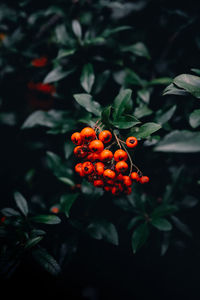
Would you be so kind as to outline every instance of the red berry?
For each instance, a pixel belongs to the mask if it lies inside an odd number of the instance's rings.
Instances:
[[[103,151],[104,147],[103,143],[99,140],[93,140],[89,145],[89,147],[90,151],[95,153],[99,153]]]
[[[100,140],[105,144],[110,142],[112,138],[112,136],[111,132],[107,130],[102,130],[104,131],[100,132],[99,136],[99,140]]]
[[[82,138],[80,133],[78,132],[76,132],[72,134],[71,139],[74,144],[78,145],[78,146],[82,144]]]
[[[123,173],[127,171],[128,169],[128,164],[124,161],[121,161],[117,162],[117,163],[115,167],[116,171],[119,173]]]
[[[136,138],[132,136],[133,137],[128,137],[126,141],[126,143],[127,147],[131,148],[135,148],[133,147],[137,146],[138,143],[137,138]]]
[[[119,162],[120,161],[126,161],[128,157],[127,153],[123,150],[121,149],[119,149],[115,151],[114,156],[115,161]]]
[[[149,177],[147,176],[143,176],[139,178],[141,179],[139,180],[141,184],[148,183],[149,181]]]

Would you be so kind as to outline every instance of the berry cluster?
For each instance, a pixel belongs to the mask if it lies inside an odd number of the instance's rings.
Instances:
[[[125,147],[132,148],[136,147],[138,142],[135,137],[128,137],[125,142],[118,138],[114,132],[115,141],[112,143],[113,135],[109,130],[102,130],[96,125],[94,129],[90,127],[86,127],[80,132],[76,132],[72,134],[71,139],[76,146],[74,149],[74,153],[77,158],[83,161],[75,165],[75,171],[82,177],[86,177],[89,182],[93,183],[94,186],[104,188],[105,191],[109,191],[114,195],[118,195],[122,193],[130,194],[132,191],[131,187],[134,180],[143,184],[149,181],[148,176],[143,176],[141,171],[132,162],[130,155]],[[110,149],[118,145],[118,149],[112,152]],[[137,172],[132,172],[133,166]],[[96,132],[99,130],[99,134]],[[128,164],[128,158],[130,165]]]

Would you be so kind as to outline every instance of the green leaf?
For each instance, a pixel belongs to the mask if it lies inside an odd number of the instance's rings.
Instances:
[[[42,236],[37,236],[39,237],[35,237],[30,239],[26,242],[24,247],[25,249],[29,249],[33,247],[39,243],[43,238]]]
[[[157,114],[156,118],[156,122],[160,123],[161,125],[164,124],[170,120],[174,114],[177,106],[175,105],[170,108],[170,109],[163,113],[162,111],[158,113]]]
[[[189,94],[188,92],[183,89],[181,89],[177,87],[172,83],[173,84],[171,84],[165,88],[163,92],[163,96],[172,94],[173,95],[178,95],[185,96]]]
[[[158,229],[162,231],[168,231],[172,229],[172,227],[171,223],[167,220],[163,218],[154,218],[156,219],[152,219],[151,224]]]
[[[174,84],[190,93],[195,97],[199,99],[200,99],[200,77],[194,75],[186,74],[182,74],[174,78],[173,83],[174,81]]]
[[[200,69],[192,68],[191,67],[191,71],[192,71],[198,75],[200,76]]]
[[[130,230],[140,221],[145,219],[144,218],[140,216],[137,216],[133,218],[129,221],[127,229]]]
[[[69,213],[71,208],[73,204],[76,200],[79,195],[78,193],[74,194],[70,194],[62,195],[60,201],[62,209],[66,215],[68,217],[69,217]]]
[[[145,243],[149,235],[149,229],[147,224],[145,223],[144,223],[140,225],[133,231],[132,238],[132,245],[133,253],[136,253],[138,249],[140,249]]]
[[[32,128],[34,127],[41,126],[52,127],[54,124],[54,122],[47,112],[41,111],[36,111],[29,116],[24,123],[21,128],[24,129]]]
[[[78,20],[73,20],[72,23],[72,29],[74,33],[77,38],[81,39],[82,35],[82,31],[81,26]]]
[[[74,54],[76,51],[76,49],[60,49],[59,51],[56,59],[60,59]]]
[[[150,115],[154,112],[152,110],[148,108],[148,106],[143,104],[143,105],[140,106],[136,108],[134,112],[134,116],[139,119],[146,116]]]
[[[89,112],[90,112],[99,117],[101,114],[102,109],[101,108],[100,104],[92,99],[92,96],[88,94],[77,94],[73,95],[75,99],[78,103],[78,104],[82,106]]]
[[[191,126],[191,127],[196,128],[199,126],[200,126],[200,109],[198,109],[194,110],[190,115],[189,118],[189,122]]]
[[[181,207],[188,208],[192,208],[196,206],[198,204],[199,200],[196,198],[190,195],[186,195],[183,199],[180,204],[181,204]]]
[[[81,85],[86,92],[89,93],[90,93],[94,83],[95,77],[92,64],[89,63],[89,64],[84,65],[81,75],[80,79]]]
[[[48,83],[56,82],[68,76],[69,75],[74,72],[75,68],[70,69],[70,70],[65,71],[61,68],[63,67],[58,66],[58,67],[49,72],[46,76],[43,81],[43,83],[47,84]]]
[[[17,211],[11,208],[3,208],[2,210],[1,208],[1,213],[5,216],[9,217],[16,216],[20,216],[20,213]]]
[[[102,111],[101,116],[101,122],[107,126],[108,128],[112,125],[111,122],[110,118],[111,114],[111,110],[112,108],[111,106],[107,106],[109,107],[105,107]]]
[[[153,133],[157,131],[161,128],[161,125],[156,123],[150,122],[148,123],[146,123],[139,127],[131,129],[131,134],[132,134],[137,138],[143,139],[148,137]]]
[[[23,215],[27,216],[28,212],[28,205],[26,200],[19,192],[15,192],[14,195],[15,201],[17,206],[22,213]]]
[[[131,128],[136,125],[142,122],[140,122],[140,121],[133,116],[129,115],[125,115],[121,116],[115,121],[111,123],[117,128],[120,129],[127,129]]]
[[[163,217],[164,216],[169,215],[177,211],[178,210],[177,206],[174,205],[162,204],[160,205],[154,209],[152,213],[151,214],[151,218]]]
[[[46,249],[40,247],[39,249],[36,249],[32,251],[32,254],[35,260],[47,271],[51,274],[55,276],[57,276],[61,271],[60,267],[56,261],[46,250]]]
[[[128,69],[126,71],[125,83],[129,84],[136,85],[144,87],[146,85],[146,81],[140,78],[141,77],[132,70]]]
[[[171,218],[174,224],[177,228],[179,230],[185,234],[190,237],[194,236],[193,235],[191,231],[186,224],[185,224],[181,221],[180,220],[180,219],[174,216],[171,216]]]
[[[144,57],[148,59],[150,59],[151,58],[149,52],[147,48],[144,44],[145,43],[139,42],[138,42],[133,45],[124,47],[121,50],[124,52],[130,52],[135,55],[137,56]]]
[[[153,89],[148,89],[144,88],[142,89],[137,92],[137,93],[140,99],[143,99],[141,100],[148,104],[150,99],[151,91]]]
[[[185,130],[175,130],[166,135],[158,144],[154,149],[154,151],[169,152],[184,153],[188,153],[199,152],[200,150],[200,133],[198,132],[193,132]]]
[[[128,30],[132,29],[132,27],[128,26],[121,26],[111,29],[106,29],[101,35],[105,38],[107,38],[111,35],[117,33],[121,31]]]
[[[148,82],[148,85],[167,85],[172,83],[173,79],[168,77],[163,77],[161,78],[157,78],[152,80]]]
[[[98,220],[93,222],[88,225],[86,230],[89,235],[94,238],[100,240],[102,239],[106,241],[115,245],[118,245],[118,234],[116,229],[114,225],[106,220]]]
[[[32,216],[31,220],[37,223],[52,224],[59,224],[61,221],[59,217],[54,215],[38,215],[33,217]]]
[[[72,187],[75,185],[75,182],[71,179],[67,177],[58,177],[59,180],[64,183]]]
[[[118,94],[114,100],[113,107],[114,110],[113,115],[113,120],[116,121],[117,121],[120,116],[122,115],[125,110],[127,105],[129,102],[131,98],[132,92],[130,89],[124,89],[126,90],[121,90],[119,94]]]
[[[72,142],[68,142],[64,144],[64,149],[65,159],[69,159],[69,158],[73,152],[74,148],[74,144]]]

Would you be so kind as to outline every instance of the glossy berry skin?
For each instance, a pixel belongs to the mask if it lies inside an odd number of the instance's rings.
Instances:
[[[100,154],[100,160],[103,162],[107,162],[111,160],[113,158],[113,154],[110,150],[104,149]]]
[[[87,160],[93,162],[98,161],[96,160],[100,160],[100,155],[97,153],[89,153],[87,157]]]
[[[112,136],[111,132],[107,130],[102,130],[104,131],[100,132],[99,136],[99,140],[101,140],[104,144],[108,143],[112,140]]]
[[[134,137],[128,137],[126,141],[126,143],[127,147],[132,148],[136,147],[138,143],[137,139]]]
[[[118,195],[120,194],[120,189],[119,191],[118,187],[114,186],[111,191],[113,195],[117,196]]]
[[[83,171],[82,164],[83,163],[80,163],[75,166],[75,171],[82,177],[86,176],[85,175]]]
[[[127,154],[124,150],[120,149],[119,149],[115,151],[114,156],[115,161],[119,162],[120,161],[126,161],[128,159],[128,155]]]
[[[108,179],[114,179],[116,175],[115,172],[110,169],[106,169],[103,174],[104,177]]]
[[[78,146],[74,148],[74,153],[76,157],[80,158],[84,158],[87,154],[87,147]]]
[[[140,178],[137,172],[132,172],[131,175],[131,179],[134,180],[139,181],[140,179]]]
[[[142,178],[141,176],[139,180],[141,184],[148,183],[149,181],[149,177],[147,176],[142,176]]]
[[[104,164],[102,162],[98,162],[96,163],[95,163],[94,167],[96,172],[99,176],[103,175],[104,171]]]
[[[88,143],[95,139],[96,138],[96,134],[94,130],[95,129],[93,129],[90,127],[85,127],[84,130],[83,128],[81,132],[80,132],[82,140],[86,143]]]
[[[89,144],[89,148],[91,152],[96,153],[100,153],[104,150],[104,146],[102,142],[99,140],[94,140]]]
[[[130,187],[132,185],[132,181],[130,177],[128,176],[123,176],[123,181],[125,186]]]
[[[97,181],[96,179],[93,183],[94,186],[97,187],[103,187],[104,185],[104,184],[103,180],[99,179]]]
[[[88,161],[87,161],[83,163],[82,166],[83,171],[85,175],[89,175],[94,171],[94,167],[92,163]]]
[[[121,161],[117,162],[117,163],[115,167],[116,171],[119,173],[123,173],[127,171],[128,169],[128,164],[124,161]]]
[[[81,134],[78,132],[74,132],[76,133],[73,133],[71,137],[71,141],[78,146],[82,144],[83,141],[82,140]]]

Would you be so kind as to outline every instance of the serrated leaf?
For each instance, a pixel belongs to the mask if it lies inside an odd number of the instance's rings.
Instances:
[[[118,118],[122,115],[125,110],[127,105],[129,102],[131,98],[132,92],[130,89],[124,89],[126,90],[121,90],[119,94],[118,94],[114,100],[113,105],[114,112],[113,113],[113,118],[114,122],[118,120]]]
[[[115,245],[118,245],[118,234],[114,224],[111,223],[105,220],[98,220],[89,224],[86,229],[87,233],[94,238],[100,240],[102,239],[106,241]]]
[[[37,223],[52,224],[52,225],[55,224],[59,224],[61,221],[59,217],[54,215],[38,215],[33,217],[32,216],[31,220]]]
[[[89,64],[84,65],[81,75],[80,79],[81,85],[86,92],[89,93],[90,93],[94,83],[95,77],[92,64],[89,63]]]
[[[189,122],[191,126],[191,127],[196,128],[199,126],[200,126],[200,109],[198,109],[194,110],[190,115],[189,118]]]
[[[133,231],[132,238],[132,245],[133,253],[136,253],[145,243],[149,235],[149,229],[147,224],[145,223],[144,223],[140,225]]]
[[[56,261],[46,250],[46,249],[40,247],[39,249],[36,249],[32,251],[32,254],[34,258],[44,269],[50,273],[55,276],[59,274],[61,271],[60,267]]]
[[[46,76],[43,81],[44,84],[55,82],[56,82],[68,76],[69,75],[74,72],[75,68],[73,68],[69,70],[65,71],[59,66],[58,67],[49,72]]]
[[[102,108],[101,110],[101,105],[97,102],[93,100],[91,95],[87,94],[76,94],[74,95],[73,95],[75,99],[78,103],[78,104],[82,106],[89,112],[90,112],[99,117],[101,114]]]
[[[162,231],[168,231],[172,229],[172,227],[171,223],[167,220],[163,218],[154,218],[153,220],[152,218],[151,224],[158,229]]]
[[[198,132],[193,132],[185,130],[174,130],[165,136],[158,144],[154,149],[154,151],[169,152],[184,153],[188,153],[199,152],[200,150],[200,133]]]
[[[22,213],[23,215],[27,216],[28,212],[28,205],[26,200],[23,196],[23,195],[18,192],[15,192],[14,194],[14,198],[17,206]]]
[[[131,129],[131,134],[137,138],[143,139],[148,137],[152,134],[157,131],[161,128],[161,125],[156,123],[150,122],[148,123],[146,123],[139,127],[140,128],[135,128]]]
[[[67,215],[65,216],[69,217],[69,213],[71,208],[73,204],[76,200],[79,195],[80,194],[76,193],[74,194],[70,194],[62,195],[60,201],[62,209],[62,211]]]

